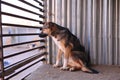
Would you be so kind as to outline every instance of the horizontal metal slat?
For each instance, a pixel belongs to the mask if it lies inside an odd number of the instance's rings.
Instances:
[[[5,12],[1,12],[1,14],[2,14],[14,17],[20,18],[33,21],[38,22],[41,24],[44,24],[44,22],[42,22],[42,21],[30,18],[21,16],[19,15],[17,15]]]
[[[6,34],[0,35],[0,38],[2,36],[3,37],[16,36],[25,36],[36,35],[40,35],[38,36],[43,38],[47,36],[46,34],[34,33],[27,33],[25,34]]]
[[[13,36],[27,36],[36,35],[40,35],[40,33],[27,33],[25,34],[5,34],[1,35],[4,37]]]
[[[8,80],[13,77],[27,69],[36,64],[40,62],[41,61],[43,61],[43,59],[41,59],[32,64],[26,67],[20,71],[16,72],[5,79]],[[23,80],[23,79],[22,78],[22,80]]]
[[[40,6],[44,6],[40,1],[36,0],[33,0],[38,3],[39,3]]]
[[[44,12],[44,10],[28,2],[24,0],[18,0],[28,5],[38,9],[42,12]]]
[[[26,42],[19,43],[7,45],[3,45],[3,49],[4,48],[15,46],[26,44],[36,42],[40,42],[38,41],[42,42],[46,42],[45,41],[44,39],[40,40],[37,40]]]
[[[29,10],[15,5],[2,1],[1,0],[2,4],[3,4],[16,8],[22,10],[33,14],[38,15],[42,18],[46,18],[44,16],[40,14]]]
[[[32,51],[38,49],[42,49],[47,48],[45,46],[42,46],[38,47],[27,50],[16,53],[10,55],[4,56],[4,59],[16,56],[24,53]]]
[[[5,76],[10,75],[8,74],[20,68],[33,61],[45,55],[47,55],[47,52],[45,52],[37,55],[35,55],[30,57],[18,62],[12,66],[11,66],[7,68],[5,68],[4,75]],[[2,73],[3,72],[0,73],[1,75]]]
[[[42,30],[42,27],[34,26],[25,25],[17,24],[6,23],[2,23],[3,26],[11,26],[16,27],[29,28],[34,28]]]

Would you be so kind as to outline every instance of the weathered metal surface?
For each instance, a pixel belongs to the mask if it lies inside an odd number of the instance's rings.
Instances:
[[[91,58],[91,62],[94,64],[101,64],[116,65],[120,65],[120,48],[119,50],[120,44],[120,1],[118,0],[49,0],[47,1],[52,1],[51,6],[52,6],[49,11],[54,15],[50,21],[52,21],[70,29],[71,32],[77,36],[80,40],[81,44],[85,46],[86,50],[86,52],[89,52]],[[54,49],[52,49],[53,54],[56,54],[56,46],[53,44],[50,46]]]

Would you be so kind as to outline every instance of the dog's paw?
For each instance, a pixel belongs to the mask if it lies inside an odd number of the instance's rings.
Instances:
[[[71,68],[69,68],[69,72],[70,70],[71,72],[76,70],[75,69],[74,67]]]
[[[60,69],[65,71],[70,69],[68,68],[70,67],[61,67]]]
[[[54,64],[53,67],[56,68],[61,67],[58,65]]]

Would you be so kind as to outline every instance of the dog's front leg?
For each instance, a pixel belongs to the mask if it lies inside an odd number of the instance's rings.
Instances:
[[[69,68],[68,66],[67,68],[68,62],[70,51],[69,49],[66,49],[64,54],[64,58],[63,62],[64,60],[63,65],[60,69],[63,70],[68,70]]]
[[[59,67],[60,60],[63,52],[59,49],[56,57],[56,63],[52,66],[56,68],[57,67]]]

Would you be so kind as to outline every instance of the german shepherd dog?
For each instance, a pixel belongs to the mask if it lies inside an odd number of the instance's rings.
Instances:
[[[52,37],[53,41],[55,42],[59,49],[58,48],[58,52],[56,58],[56,63],[52,66],[56,68],[57,67],[59,67],[59,64],[62,54],[64,58],[63,59],[63,66],[59,69],[63,70],[67,70],[71,71],[78,70],[82,70],[83,72],[92,73],[96,73],[96,71],[93,71],[95,70],[89,68],[86,66],[87,60],[86,61],[85,51],[84,47],[82,47],[78,38],[70,32],[67,28],[63,27],[62,27],[59,25],[55,23],[51,22],[48,22],[44,24],[44,28],[42,29],[42,33],[47,35],[48,36]]]

